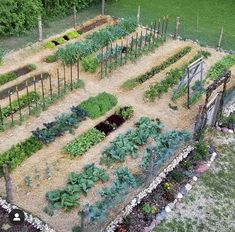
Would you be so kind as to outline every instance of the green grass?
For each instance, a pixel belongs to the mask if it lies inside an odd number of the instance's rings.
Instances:
[[[174,30],[176,16],[179,16],[181,20],[180,29],[180,36],[198,40],[203,44],[207,44],[215,47],[218,41],[220,32],[222,25],[224,28],[224,34],[222,43],[222,47],[226,49],[231,49],[235,50],[235,16],[234,12],[235,4],[235,0],[228,0],[224,1],[218,0],[197,0],[199,1],[185,0],[133,0],[129,1],[123,0],[119,0],[115,1],[108,1],[106,8],[107,9],[106,13],[112,15],[120,17],[136,16],[138,4],[141,6],[141,24],[149,24],[151,20],[167,15],[169,16],[169,31],[171,34]],[[197,28],[197,15],[199,16],[198,25],[198,31]]]

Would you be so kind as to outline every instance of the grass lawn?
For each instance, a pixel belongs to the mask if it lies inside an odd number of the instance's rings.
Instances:
[[[182,203],[179,208],[171,213],[168,219],[155,228],[155,232],[208,232],[214,231],[225,232],[235,231],[235,225],[234,221],[235,215],[234,207],[235,203],[235,150],[234,141],[234,137],[230,144],[227,145],[223,144],[218,147],[218,155],[215,162],[211,168],[211,170],[202,176],[199,181],[189,194],[188,196],[184,198]],[[226,142],[226,137],[222,139]]]
[[[199,0],[195,1],[189,0],[128,0],[130,1],[122,0],[114,0],[107,3],[107,9],[106,13],[112,15],[120,17],[136,16],[138,5],[141,5],[141,21],[144,25],[150,23],[150,21],[168,14],[170,21],[169,32],[173,32],[176,17],[179,16],[181,17],[180,33],[182,37],[197,39],[204,45],[216,46],[217,44],[222,25],[224,28],[224,35],[222,44],[222,48],[235,50],[235,0],[229,0],[224,1],[220,0]],[[197,27],[197,17],[198,19],[198,30]]]

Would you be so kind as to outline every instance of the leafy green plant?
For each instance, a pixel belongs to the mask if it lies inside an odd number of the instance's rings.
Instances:
[[[51,42],[53,41],[49,41],[44,44],[44,48],[49,49],[55,48],[56,47],[55,43]]]
[[[46,63],[52,63],[57,61],[57,56],[55,55],[48,55],[45,60]]]
[[[173,109],[171,110],[177,111],[178,109],[177,105],[172,105],[170,102],[168,105],[170,109]]]
[[[87,56],[81,60],[81,64],[85,72],[95,73],[99,65],[99,63],[97,58],[95,54],[94,54]]]
[[[126,120],[127,120],[132,117],[133,117],[134,113],[134,110],[132,106],[128,106],[124,107],[117,107],[115,111],[116,114],[122,117]]]
[[[64,38],[63,37],[59,37],[52,40],[54,41],[60,45],[66,42]]]
[[[221,75],[227,70],[233,66],[234,64],[235,66],[235,55],[227,55],[222,58],[222,59],[209,69],[207,76],[207,79],[215,80],[216,79]]]
[[[73,157],[82,155],[87,151],[93,146],[101,141],[105,138],[105,134],[94,128],[88,130],[75,139],[69,143],[64,147],[64,151],[69,154]]]
[[[108,111],[114,107],[117,103],[117,98],[109,93],[104,92],[94,97],[90,97],[90,98],[84,101],[79,105],[81,109],[85,110],[88,114],[91,119],[94,119],[103,115]]]
[[[157,212],[158,211],[156,206],[152,205],[148,203],[145,203],[142,207],[141,209],[144,214],[147,215],[155,215]]]
[[[25,185],[29,188],[30,187],[31,189],[32,185],[32,181],[30,177],[31,176],[25,176],[24,181],[25,181]]]
[[[37,66],[34,64],[27,64],[26,67],[31,71],[36,70]]]
[[[174,170],[170,173],[170,177],[175,181],[178,183],[182,182],[184,178],[184,175],[180,172],[176,170]]]
[[[118,168],[115,172],[115,176],[116,175],[118,180],[122,183],[124,182],[129,184],[130,186],[134,188],[138,186],[137,181],[133,174],[129,172],[128,168],[126,167],[122,167]]]
[[[25,108],[29,104],[31,104],[38,100],[41,97],[34,91],[32,91],[27,94],[23,95],[20,98],[19,96],[19,101],[17,100],[12,101],[11,106],[9,105],[2,108],[2,113],[3,117],[7,117],[11,115],[11,113],[16,113],[21,107],[21,109]]]
[[[173,187],[173,184],[169,183],[170,182],[165,182],[163,185],[163,189],[167,192],[168,192],[172,191]]]
[[[169,58],[159,65],[155,66],[145,73],[134,78],[128,80],[122,84],[121,88],[122,88],[125,90],[130,90],[137,86],[138,85],[143,83],[151,78],[171,65],[175,63],[180,59],[191,51],[191,47],[186,47],[184,48]],[[172,78],[171,81],[172,82],[173,82]]]
[[[7,164],[10,170],[12,170],[16,168],[19,165],[27,158],[42,148],[43,144],[34,137],[30,137],[24,141],[13,146],[8,150],[0,155],[0,176],[4,175],[3,174],[2,170],[3,168],[3,164]]]
[[[187,170],[191,170],[190,169],[193,165],[191,161],[187,160],[186,160],[182,162],[182,166],[185,170],[189,171]]]
[[[69,39],[69,40],[74,39],[78,37],[79,37],[80,34],[76,31],[71,31],[65,34]]]
[[[16,73],[12,72],[7,72],[9,73],[1,74],[0,77],[0,85],[2,85],[8,82],[16,79],[17,77]]]

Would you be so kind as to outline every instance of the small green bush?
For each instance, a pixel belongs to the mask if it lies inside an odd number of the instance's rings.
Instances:
[[[13,72],[10,72],[0,75],[0,85],[2,85],[8,82],[16,79],[17,77],[17,75]]]
[[[151,215],[152,213],[152,215],[156,214],[158,210],[157,211],[157,207],[152,205],[148,203],[145,203],[142,207],[142,212],[147,215]]]
[[[66,35],[71,41],[71,39],[75,39],[75,38],[79,37],[80,34],[76,31],[73,31],[66,33]]]
[[[98,59],[97,59],[96,55],[92,55],[88,56],[82,59],[81,64],[85,72],[95,73],[99,65]]]
[[[52,40],[56,42],[59,44],[60,45],[66,42],[64,38],[63,37],[59,37]]]
[[[28,64],[27,67],[30,71],[36,70],[37,66],[34,64]]]
[[[171,178],[178,183],[182,182],[184,178],[184,175],[178,171],[174,170],[170,173]]]
[[[52,63],[57,61],[57,56],[55,55],[48,55],[45,60],[46,63]]]
[[[49,41],[44,44],[44,48],[49,49],[55,48],[56,45],[51,41]]]
[[[133,107],[132,106],[129,106],[125,107],[117,107],[117,109],[115,111],[116,114],[122,117],[126,120],[132,117],[133,117],[134,113]]]
[[[90,97],[90,98],[84,101],[79,105],[81,109],[85,110],[88,114],[91,119],[94,119],[103,115],[108,111],[112,109],[117,103],[117,98],[109,93],[104,92],[94,97]]]

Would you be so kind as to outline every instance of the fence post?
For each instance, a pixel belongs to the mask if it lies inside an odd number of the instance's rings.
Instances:
[[[187,108],[190,109],[190,75],[189,77],[190,73],[189,75],[189,70],[187,67],[187,96],[188,94],[187,99]]]
[[[52,100],[52,86],[51,79],[51,75],[49,73],[49,88],[51,100]]]
[[[12,184],[12,180],[10,176],[8,166],[7,164],[3,164],[3,173],[5,181],[6,193],[7,197],[7,201],[8,203],[12,203],[13,199],[13,195],[12,188],[13,190]]]
[[[145,38],[145,47],[147,43],[147,33],[148,35],[147,31],[148,29],[146,25]]]
[[[77,26],[77,12],[75,4],[73,8],[74,18],[74,27],[76,30]]]
[[[176,20],[176,24],[175,28],[174,39],[178,39],[177,38],[179,34],[180,18],[181,17],[177,17]]]
[[[106,14],[105,13],[105,0],[102,0],[102,15]]]
[[[160,33],[161,21],[161,19],[159,17],[158,24],[157,35],[159,38]]]
[[[154,40],[156,36],[157,23],[157,20],[155,18],[154,25]]]
[[[36,93],[37,93],[36,84],[36,80],[34,75],[33,79],[34,91]],[[38,102],[37,97],[35,100],[36,100],[35,104],[36,102],[36,109],[38,109]]]
[[[28,102],[29,116],[31,113],[31,109],[29,95],[28,82],[26,79],[26,86],[27,96]]]
[[[125,57],[125,64],[127,63],[128,55],[128,51],[129,53],[128,49],[129,51],[128,44],[128,36],[126,40],[126,44]]]
[[[116,42],[115,53],[115,67],[117,70],[118,63],[117,59],[118,60],[117,50],[118,52],[117,48],[117,44]]]
[[[108,45],[106,46],[105,59],[105,76],[107,76],[107,64],[108,60],[107,59],[108,49]]]
[[[42,24],[42,17],[40,16],[38,16],[38,23],[39,37],[39,42],[42,42],[43,41],[43,37]]]
[[[164,15],[162,22],[163,22],[162,25],[162,33],[161,31],[162,36],[164,36],[164,32],[165,24],[165,17]]]
[[[14,119],[13,118],[13,114],[12,110],[13,112],[12,105],[11,96],[11,92],[8,92],[9,102],[11,114],[10,113],[11,117],[12,124]]]
[[[103,76],[103,56],[104,50],[102,46],[101,52],[102,58],[101,56],[100,69],[100,77],[102,80]]]
[[[22,119],[21,108],[20,100],[19,95],[18,86],[16,86],[17,99],[19,108],[20,120]]]
[[[45,109],[45,102],[44,89],[44,85],[42,75],[42,73],[40,77],[41,81],[41,88],[42,92],[43,106],[43,112]]]
[[[168,14],[166,17],[165,33],[164,32],[165,36],[164,40],[166,41],[167,35],[168,25],[169,21]]]
[[[133,51],[133,37],[132,35],[131,42],[131,51]]]
[[[135,58],[137,58],[138,48],[138,32],[136,33],[136,37],[135,50]]]
[[[219,39],[217,46],[217,49],[220,49],[223,36],[224,30],[222,26]]]
[[[120,61],[122,67],[122,55],[123,57],[122,50],[120,56]],[[121,42],[121,49],[123,49],[123,39]]]
[[[0,122],[3,127],[3,122],[4,124],[3,120],[3,117],[1,105],[0,106]]]
[[[64,73],[63,77],[64,81],[64,90],[66,86],[66,71],[64,63],[63,65],[63,69]]]
[[[59,69],[57,69],[57,77],[58,91],[58,96],[60,96],[60,82],[59,73]]]
[[[137,15],[137,25],[141,24],[140,23],[140,5],[138,6]]]
[[[79,81],[80,77],[80,60],[78,57],[77,64],[77,83]]]
[[[111,72],[112,68],[112,53],[113,47],[112,49],[112,44],[111,42],[110,50],[109,63],[110,67],[109,68],[109,74]]]
[[[72,71],[73,73],[72,67],[72,63],[70,66],[70,82],[71,92],[73,89],[73,76],[72,78],[73,74]]]

